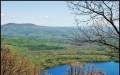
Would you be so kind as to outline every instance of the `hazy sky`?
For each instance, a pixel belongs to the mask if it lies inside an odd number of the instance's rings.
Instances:
[[[31,23],[39,25],[48,26],[75,26],[74,21],[74,15],[71,14],[69,9],[68,8],[66,4],[66,2],[62,1],[2,1],[1,8],[1,16],[2,16],[1,18],[2,24],[11,23]]]

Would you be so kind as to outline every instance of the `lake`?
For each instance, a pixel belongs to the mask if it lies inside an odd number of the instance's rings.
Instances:
[[[77,73],[79,71],[83,71],[84,73],[85,74],[90,71],[94,71],[98,70],[103,72],[104,74],[105,75],[119,75],[119,63],[115,62],[95,62],[93,63],[87,63],[82,66],[82,70],[80,67],[76,66],[75,65],[73,69],[72,67],[72,71],[71,70],[71,66],[67,64],[63,65],[61,65],[54,67],[46,69],[41,71],[40,75],[74,75],[70,73],[70,72],[74,72],[76,69]]]

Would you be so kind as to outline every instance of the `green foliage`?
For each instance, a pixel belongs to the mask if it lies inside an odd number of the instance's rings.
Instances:
[[[118,54],[116,54],[110,50],[108,50],[104,48],[99,48],[94,44],[88,44],[81,46],[76,46],[68,44],[62,43],[61,43],[58,41],[45,40],[41,39],[36,39],[24,37],[2,37],[2,43],[7,45],[10,49],[10,50],[13,54],[17,54],[21,56],[25,57],[31,61],[35,65],[41,69],[46,68],[60,64],[61,64],[73,61],[88,62],[106,61],[110,61],[112,60],[119,61],[118,58]],[[103,49],[105,50],[102,50]]]

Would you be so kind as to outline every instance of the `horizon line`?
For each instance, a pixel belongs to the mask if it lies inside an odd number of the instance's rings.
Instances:
[[[1,24],[1,26],[9,24],[29,24],[33,25],[38,26],[51,27],[76,27],[76,25],[72,26],[71,25],[69,26],[62,26],[58,25],[54,26],[48,25],[50,26],[46,25],[40,25],[32,23],[11,23],[13,22],[9,23]]]

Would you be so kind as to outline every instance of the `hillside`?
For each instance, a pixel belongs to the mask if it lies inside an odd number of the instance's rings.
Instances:
[[[119,55],[111,50],[103,46],[98,46],[95,42],[94,44],[82,43],[82,45],[78,46],[72,44],[68,42],[67,43],[62,39],[67,39],[66,36],[68,37],[68,36],[72,35],[72,34],[74,30],[72,27],[55,27],[39,26],[32,24],[27,24],[29,23],[23,24],[7,23],[9,24],[3,25],[2,24],[1,32],[2,30],[2,35],[1,42],[3,49],[2,51],[7,50],[9,50],[10,54],[9,52],[7,56],[6,54],[6,58],[2,57],[4,60],[9,56],[13,57],[15,60],[9,59],[8,58],[9,62],[7,63],[12,62],[16,63],[14,67],[16,67],[16,64],[19,61],[23,62],[23,64],[17,64],[18,65],[24,70],[30,73],[29,75],[30,75],[36,71],[37,73],[41,70],[55,66],[62,64],[69,64],[75,62],[84,62],[82,63],[89,62],[96,62],[115,61],[119,61]],[[4,52],[1,54],[4,55]],[[17,61],[16,59],[20,58]],[[7,64],[6,62],[5,66],[6,68],[6,64]],[[30,69],[25,69],[27,68],[29,68]],[[32,65],[32,69],[31,67]],[[24,67],[25,65],[25,68]],[[19,70],[19,67],[18,68]]]
[[[55,27],[41,26],[33,24],[28,23],[20,24],[13,23],[9,23],[1,26],[1,31],[2,35],[9,36],[17,36],[21,37],[19,36],[26,37],[30,37],[42,39],[52,39],[50,38],[54,39],[52,38],[57,39],[55,38],[60,39],[64,39],[66,35],[67,36],[70,35],[74,30],[74,28],[72,27]]]

